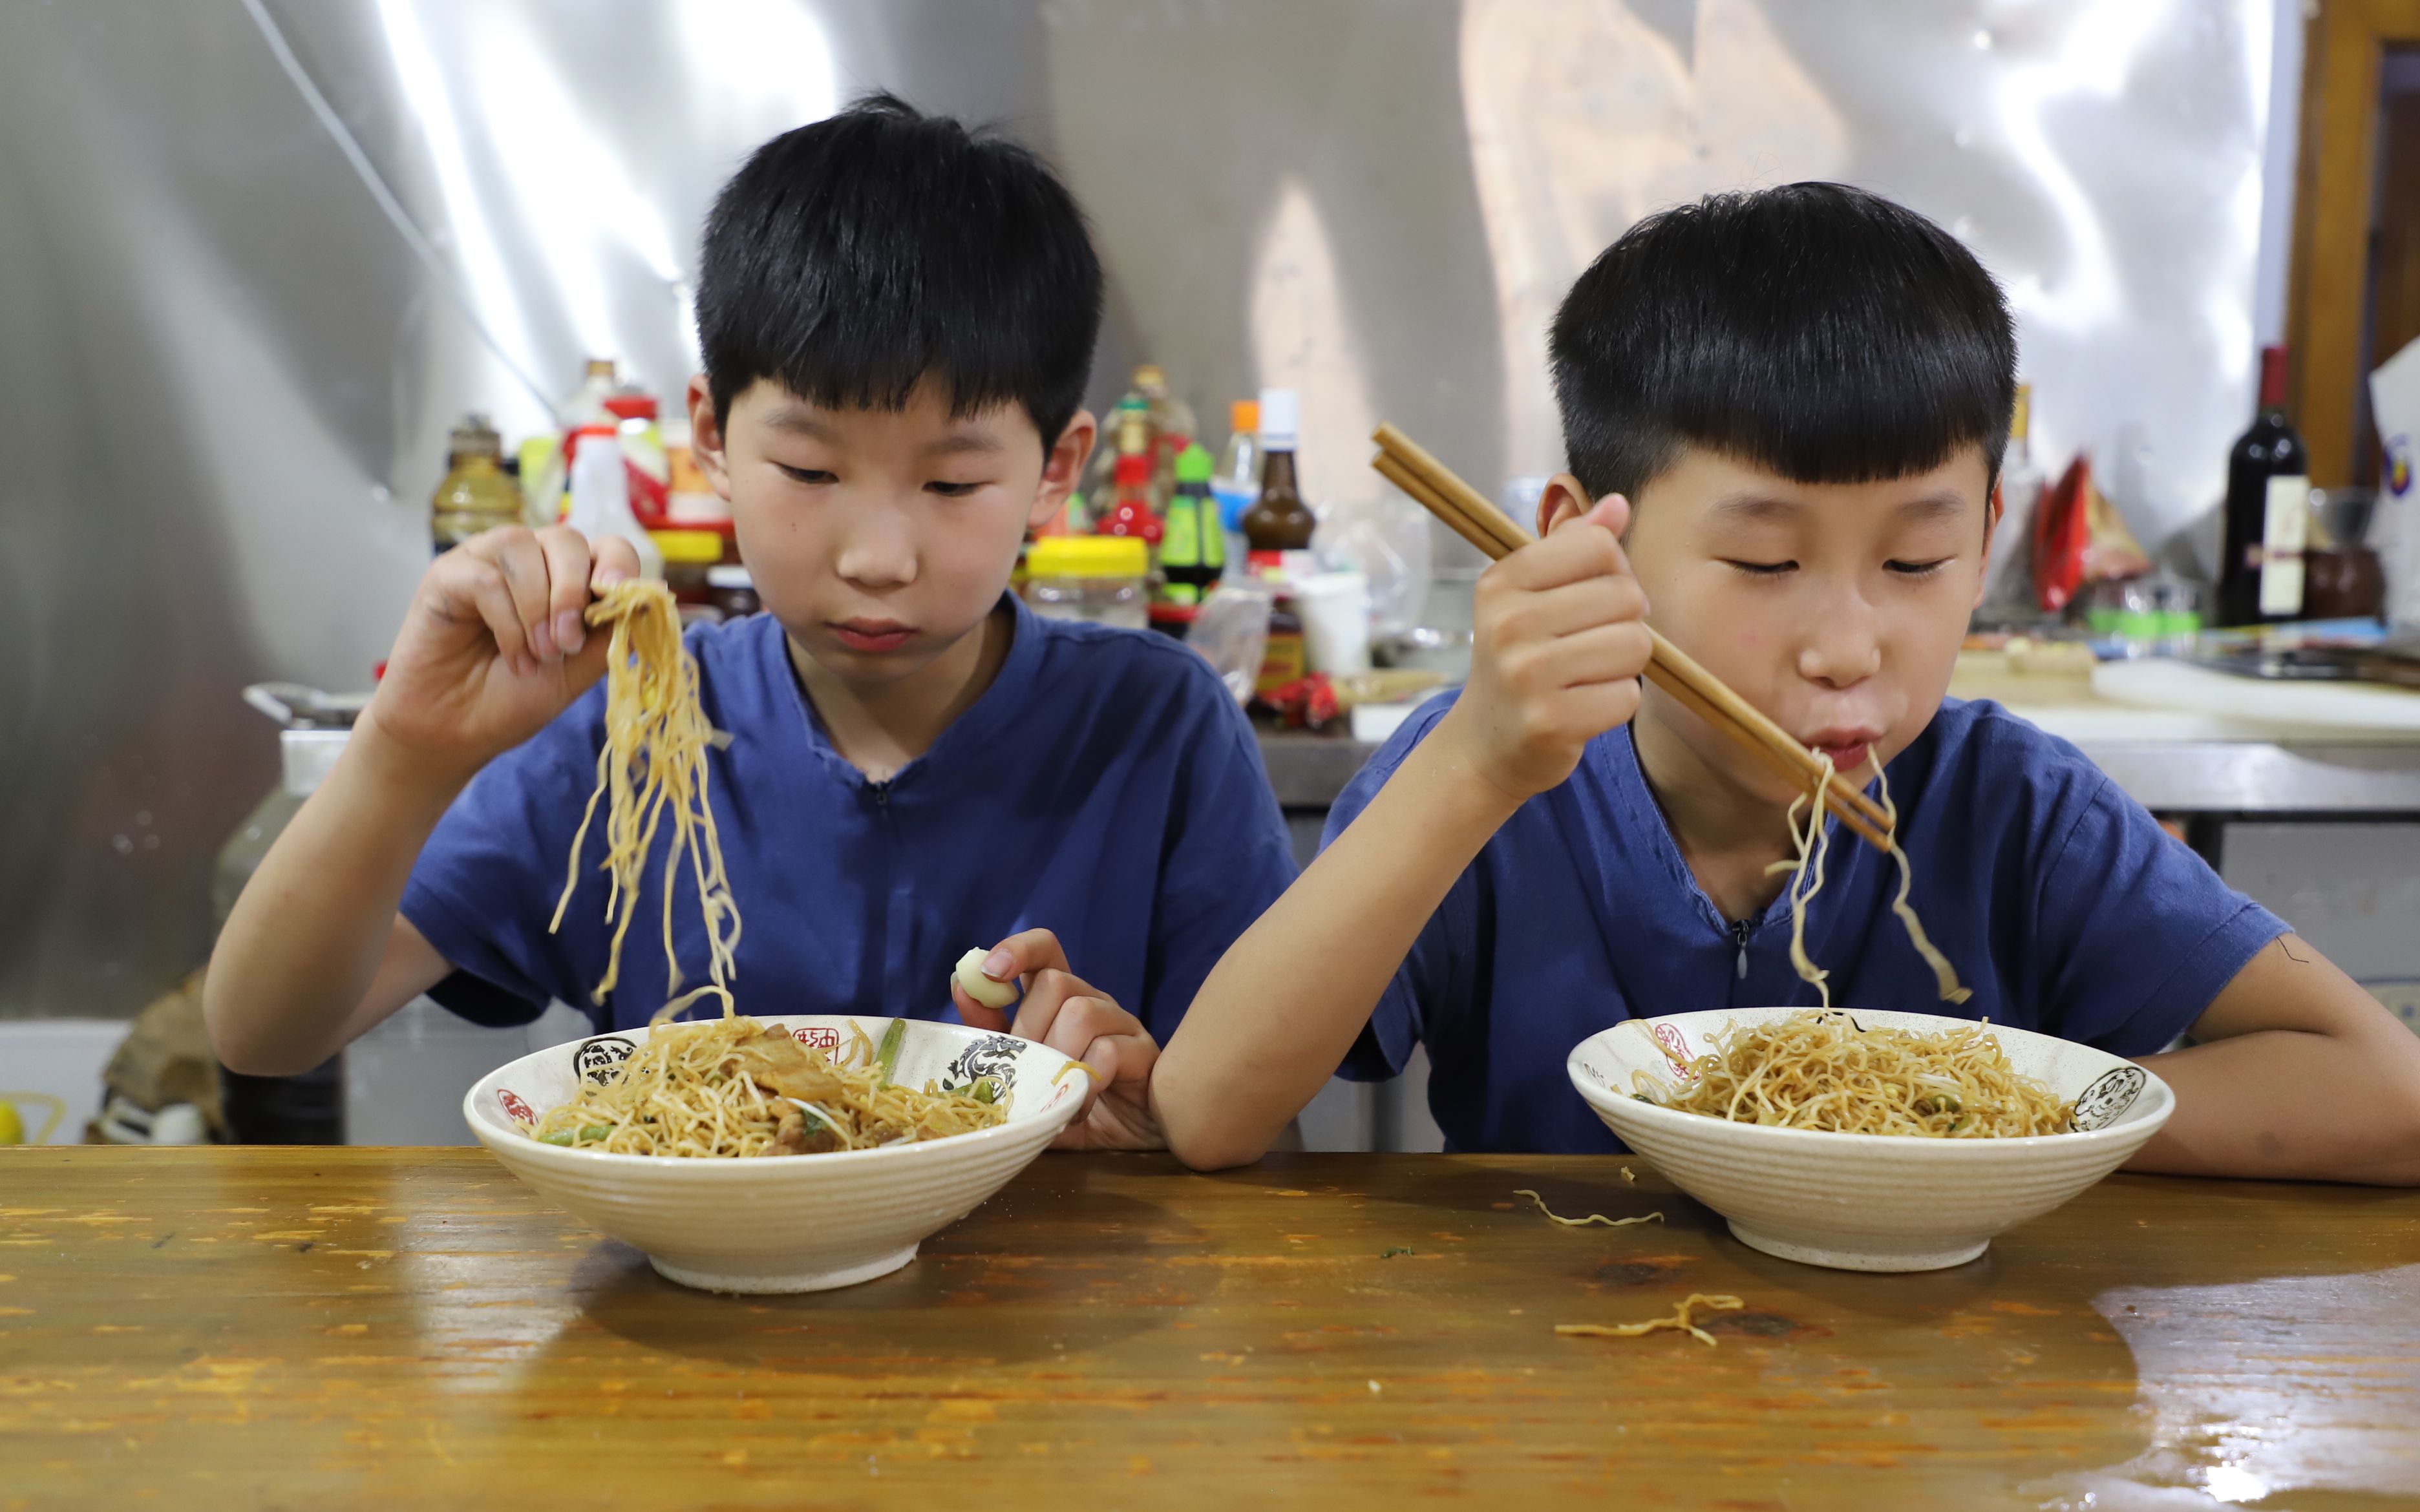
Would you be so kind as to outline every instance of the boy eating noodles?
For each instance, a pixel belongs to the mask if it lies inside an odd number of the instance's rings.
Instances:
[[[1173,1149],[1197,1167],[1253,1160],[1341,1060],[1348,1076],[1390,1076],[1420,1041],[1432,1056],[1431,1106],[1454,1149],[1583,1152],[1619,1148],[1564,1078],[1570,1047],[1621,1018],[1722,1007],[1815,1003],[1790,959],[1788,784],[1652,685],[1641,691],[1649,613],[1661,632],[1857,784],[1886,767],[1924,924],[1974,994],[1953,1009],[1889,909],[1900,881],[1893,860],[1836,831],[1823,888],[1807,905],[1806,945],[1839,1004],[1985,1017],[2140,1057],[2175,1087],[2180,1106],[2135,1169],[2420,1183],[2420,1040],[2271,914],[2233,891],[2075,750],[1991,704],[1944,699],[1995,525],[1994,485],[2014,396],[2014,332],[1996,285],[1962,246],[1920,216],[1857,189],[1813,183],[1712,198],[1641,222],[1582,274],[1557,316],[1550,341],[1571,471],[1544,490],[1537,543],[1494,564],[1480,582],[1468,686],[1422,708],[1354,780],[1332,813],[1325,852],[1219,963],[1157,1066],[1152,1098]]]
[[[766,614],[689,634],[706,717],[730,739],[710,756],[708,786],[733,895],[745,918],[733,982],[742,1012],[938,1016],[953,1002],[970,1024],[1007,1026],[953,982],[951,965],[970,944],[991,945],[985,974],[1025,988],[1015,1029],[1091,1062],[1107,1085],[1063,1143],[1156,1145],[1142,1089],[1156,1051],[1218,956],[1293,876],[1288,840],[1246,722],[1208,664],[1165,638],[1037,619],[1005,591],[1026,530],[1061,510],[1095,434],[1080,402],[1100,318],[1102,274],[1075,201],[1029,152],[879,97],[760,147],[719,195],[706,231],[697,304],[706,370],[689,391],[696,454],[731,512]],[[666,944],[654,928],[632,928],[611,1000],[591,1006],[612,934],[590,880],[551,930],[602,743],[606,634],[581,622],[592,594],[637,571],[627,542],[514,529],[491,532],[440,559],[422,579],[380,685],[335,770],[276,842],[231,917],[210,964],[205,1004],[219,1054],[235,1069],[271,1074],[311,1067],[423,992],[484,1024],[527,1023],[554,996],[587,1008],[601,1028],[642,1026],[666,998]],[[673,960],[698,980],[708,958],[693,880],[676,882]],[[667,835],[658,835],[645,886],[660,887]]]

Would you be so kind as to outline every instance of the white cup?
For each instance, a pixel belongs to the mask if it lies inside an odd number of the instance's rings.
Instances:
[[[1292,590],[1301,610],[1310,669],[1334,676],[1370,671],[1370,593],[1367,576],[1355,570],[1320,573],[1298,581]]]

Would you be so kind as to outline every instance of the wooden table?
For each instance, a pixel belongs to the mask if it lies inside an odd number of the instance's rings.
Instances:
[[[2420,1504],[2420,1196],[2369,1190],[2118,1178],[1948,1273],[1876,1277],[1810,1269],[1753,1253],[1643,1168],[1631,1186],[1611,1159],[1301,1155],[1209,1178],[1157,1157],[1047,1157],[895,1275],[836,1294],[743,1301],[685,1291],[555,1211],[473,1149],[0,1150],[0,1506],[609,1508],[623,1506],[1356,1506],[1439,1498],[1530,1507],[1617,1497],[1624,1505],[1744,1508],[2264,1505],[2315,1511]],[[1717,1349],[1671,1333],[1627,1340],[1559,1338],[1555,1322],[1645,1319],[1693,1291],[1737,1293],[1747,1307],[1709,1320]],[[1512,1195],[1535,1186],[1562,1211],[1664,1211],[1666,1224],[1565,1230]]]

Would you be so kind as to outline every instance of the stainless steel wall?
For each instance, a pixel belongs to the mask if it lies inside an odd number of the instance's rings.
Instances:
[[[1361,440],[1377,417],[1395,419],[1482,482],[1559,463],[1542,358],[1544,323],[1570,277],[1638,214],[1713,189],[1830,176],[1895,193],[1966,236],[2017,301],[2043,451],[2092,447],[2138,528],[2156,541],[2205,510],[2247,399],[2263,226],[2279,209],[2261,175],[2273,112],[2278,0],[84,0],[0,7],[0,1015],[126,1012],[205,951],[211,855],[274,775],[272,734],[235,696],[250,679],[363,686],[425,561],[423,510],[452,418],[477,407],[527,432],[590,351],[613,353],[659,390],[676,393],[692,359],[687,288],[697,220],[721,178],[751,145],[877,84],[932,108],[1003,121],[1058,161],[1094,218],[1113,282],[1112,316],[1094,389],[1106,403],[1134,360],[1161,360],[1215,427],[1226,398],[1278,381],[1306,389],[1305,482],[1323,499],[1378,498]]]

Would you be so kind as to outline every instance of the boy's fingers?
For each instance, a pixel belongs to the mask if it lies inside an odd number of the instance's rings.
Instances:
[[[1591,577],[1528,595],[1510,613],[1517,615],[1533,632],[1548,636],[1565,636],[1617,623],[1644,619],[1648,605],[1643,590],[1626,571]]]
[[[499,658],[519,670],[533,666],[521,621],[501,566],[485,556],[458,548],[442,560],[433,575],[438,602],[433,606],[441,615],[455,619],[475,618],[485,625],[496,643]]]
[[[1596,626],[1561,637],[1545,649],[1538,676],[1549,686],[1566,688],[1636,678],[1642,673],[1653,648],[1643,621],[1626,620]]]
[[[1540,593],[1568,584],[1628,571],[1626,558],[1610,532],[1566,526],[1552,535],[1502,559],[1482,575],[1482,586],[1501,593]]]
[[[589,579],[592,590],[599,592],[618,582],[635,580],[640,575],[640,564],[635,547],[628,540],[618,535],[601,535],[590,544],[594,566]]]
[[[549,623],[551,609],[546,552],[534,532],[520,527],[504,527],[486,532],[472,544],[497,563],[511,593],[528,653],[538,659],[551,659],[555,653],[555,642]]]
[[[951,983],[951,995],[960,1013],[962,1021],[970,1026],[994,1033],[1004,1033],[1009,1031],[1009,1019],[1006,1011],[987,1007],[973,1000],[956,981],[954,975]]]
[[[1089,995],[1070,996],[1059,1010],[1047,1033],[1040,1038],[1042,1042],[1072,1057],[1085,1059],[1096,1041],[1131,1036],[1140,1031],[1140,1024],[1127,1013],[1104,998]],[[1095,1067],[1109,1073],[1111,1067]]]
[[[986,957],[981,966],[985,975],[997,981],[1007,982],[1028,975],[1051,970],[1064,972],[1070,969],[1063,947],[1051,930],[1038,928],[1023,931],[1001,941]]]
[[[589,585],[594,568],[588,540],[578,532],[566,527],[554,527],[538,533],[537,540],[545,559],[549,594],[547,624],[552,644],[563,654],[577,654],[585,642],[586,631],[582,615],[590,597]]]

